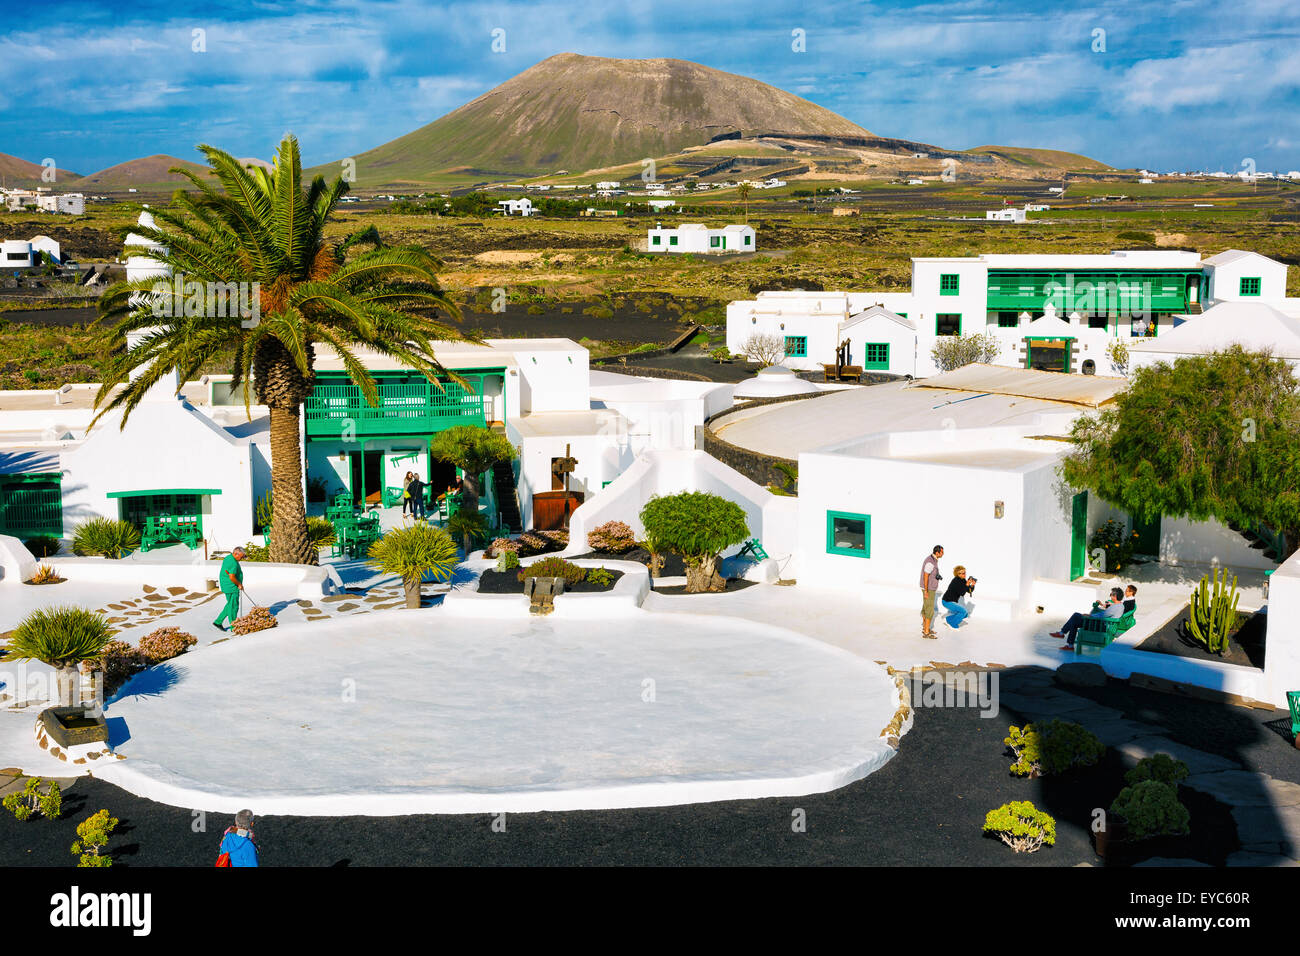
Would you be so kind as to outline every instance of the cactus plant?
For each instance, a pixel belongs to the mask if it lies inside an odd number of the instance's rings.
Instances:
[[[1187,632],[1194,641],[1211,653],[1221,654],[1227,649],[1229,635],[1236,629],[1239,617],[1237,607],[1240,595],[1235,574],[1229,586],[1227,570],[1216,568],[1211,575],[1204,576],[1191,596]]]

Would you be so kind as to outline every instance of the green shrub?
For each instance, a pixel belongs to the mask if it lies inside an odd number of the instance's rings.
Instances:
[[[1030,801],[1018,801],[1008,803],[987,813],[982,832],[995,834],[1016,852],[1035,852],[1045,845],[1054,845],[1056,836],[1056,824],[1051,816],[1039,810]]]
[[[520,561],[517,552],[513,550],[502,550],[497,557],[495,569],[498,573],[507,573],[520,567]]]
[[[110,817],[106,809],[101,809],[77,826],[78,841],[71,845],[71,853],[79,856],[78,867],[97,868],[112,866],[111,856],[104,852],[111,834],[119,822],[118,819]]]
[[[624,522],[613,520],[600,524],[587,534],[587,545],[594,550],[620,554],[630,550],[636,546],[636,537],[631,527]]]
[[[519,571],[518,577],[521,582],[530,577],[552,577],[563,578],[570,584],[577,584],[584,580],[587,574],[586,569],[557,556],[551,556],[534,562]]]
[[[1227,649],[1230,635],[1237,629],[1240,619],[1237,608],[1240,595],[1235,574],[1229,586],[1227,569],[1216,568],[1213,572],[1213,588],[1209,587],[1210,575],[1203,576],[1196,590],[1192,591],[1186,630],[1191,639],[1210,653],[1221,654]]]
[[[607,588],[613,585],[613,574],[603,567],[587,570],[586,580],[592,584],[602,588]]]
[[[306,520],[309,540],[318,548],[331,546],[336,539],[336,533],[333,524],[325,518],[317,516],[308,516]]]
[[[38,536],[25,540],[24,545],[33,556],[39,559],[57,554],[60,549],[61,544],[59,539],[51,536]]]
[[[1040,725],[1026,724],[1023,729],[1012,725],[1004,742],[1017,758],[1009,770],[1016,776],[1029,776],[1036,772],[1041,775],[1059,774],[1076,766],[1089,766],[1095,764],[1105,752],[1105,746],[1091,733],[1077,723],[1055,719]]]
[[[72,535],[71,546],[73,553],[79,556],[102,556],[115,559],[120,558],[138,549],[140,542],[140,531],[127,521],[98,517],[87,520],[76,527]]]
[[[598,319],[612,319],[615,313],[609,308],[605,306],[590,306],[583,309],[583,314],[589,315]]]
[[[58,819],[61,814],[61,790],[55,781],[50,781],[44,791],[41,790],[42,778],[32,777],[27,779],[22,791],[9,794],[0,801],[5,809],[13,813],[17,820],[25,821],[38,812],[47,819],[52,820]]]
[[[1125,565],[1129,564],[1136,545],[1137,532],[1128,532],[1123,523],[1111,519],[1093,530],[1088,541],[1088,561],[1104,573],[1114,573],[1120,571]]]
[[[730,352],[727,347],[723,346],[712,349],[709,354],[711,359],[718,363],[723,363],[730,362],[732,357]]]
[[[95,611],[74,607],[60,606],[34,610],[24,617],[10,636],[8,644],[8,656],[13,659],[34,659],[56,667],[66,667],[97,658],[109,640],[111,633],[104,617]]]
[[[269,546],[256,544],[250,542],[242,546],[242,549],[245,553],[244,561],[258,563],[269,562]]]
[[[1112,804],[1109,812],[1124,822],[1131,837],[1140,840],[1155,836],[1185,834],[1189,832],[1190,812],[1180,803],[1174,786],[1155,779],[1148,779],[1123,789]]]
[[[1158,753],[1150,757],[1141,759],[1135,767],[1125,773],[1125,782],[1131,786],[1149,780],[1155,780],[1174,787],[1189,776],[1189,767],[1183,762],[1163,753]]]
[[[420,586],[426,576],[432,576],[435,581],[450,581],[461,558],[455,541],[447,531],[422,521],[390,531],[369,546],[368,563],[381,572],[398,576],[403,580],[408,608],[417,608],[420,604]]]

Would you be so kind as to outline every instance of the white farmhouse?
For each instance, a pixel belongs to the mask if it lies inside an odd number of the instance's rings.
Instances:
[[[703,224],[692,223],[670,228],[657,226],[648,230],[647,251],[654,253],[659,252],[714,254],[756,251],[756,233],[752,226],[733,224],[718,228],[710,228]]]
[[[522,198],[498,201],[497,205],[502,213],[507,216],[516,215],[523,217],[527,217],[533,214],[534,208],[531,199],[526,197]]]
[[[986,220],[995,221],[1001,221],[1017,223],[1024,223],[1026,220],[1026,210],[1016,207],[1007,207],[999,209],[986,211]]]
[[[938,371],[931,353],[940,337],[984,333],[994,338],[997,348],[994,364],[1034,369],[1104,375],[1121,374],[1109,355],[1112,341],[1129,343],[1164,335],[1206,307],[1224,302],[1262,302],[1288,314],[1300,315],[1300,300],[1285,296],[1287,266],[1251,252],[1233,250],[1202,260],[1197,253],[1177,250],[1148,250],[1090,254],[988,254],[966,257],[914,257],[910,292],[835,292],[763,291],[755,299],[730,302],[727,311],[727,348],[741,354],[751,336],[777,336],[785,345],[784,365],[801,370],[818,370],[835,362],[837,349],[847,341],[850,365],[901,376],[926,377]]]
[[[0,240],[0,268],[31,268],[41,263],[41,253],[47,253],[56,263],[62,261],[60,244],[48,236],[40,235],[28,240]]]

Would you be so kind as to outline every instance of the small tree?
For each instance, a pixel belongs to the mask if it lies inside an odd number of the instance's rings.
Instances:
[[[435,581],[449,581],[459,562],[459,554],[456,543],[448,531],[433,526],[424,521],[418,521],[412,525],[390,531],[371,545],[368,554],[368,563],[383,573],[397,575],[403,580],[407,608],[419,608],[421,603],[421,584],[426,575],[432,575]]]
[[[1072,452],[1062,463],[1062,475],[1069,486],[1092,491],[1105,501],[1147,522],[1163,515],[1201,521],[1213,519],[1250,529],[1261,523],[1283,533],[1290,551],[1300,539],[1300,387],[1288,363],[1267,353],[1248,352],[1235,345],[1223,351],[1135,369],[1128,388],[1098,414],[1079,417],[1071,431]]]
[[[78,841],[71,845],[71,853],[79,856],[78,867],[93,868],[104,868],[112,865],[112,859],[105,851],[110,836],[120,820],[111,817],[106,809],[101,809],[77,826]]]
[[[737,197],[744,203],[745,209],[745,221],[748,222],[748,203],[751,191],[751,185],[747,182],[741,182],[737,188]]]
[[[741,344],[741,354],[764,367],[775,365],[781,362],[785,356],[785,347],[783,339],[777,335],[765,333],[753,333]]]
[[[38,660],[58,670],[59,706],[75,706],[78,695],[77,667],[82,661],[97,660],[112,635],[104,617],[95,611],[73,607],[53,607],[33,611],[24,618],[10,636],[8,644],[8,657],[20,660]]]
[[[1121,339],[1113,339],[1106,345],[1105,354],[1119,374],[1127,375],[1129,371],[1130,353],[1127,345]]]
[[[61,789],[55,781],[49,781],[43,792],[40,787],[44,781],[38,777],[32,777],[27,779],[22,791],[9,794],[0,801],[19,821],[25,821],[37,812],[50,820],[58,819],[61,814]]]
[[[718,556],[723,549],[744,541],[750,534],[744,511],[735,503],[718,495],[702,492],[683,492],[676,495],[651,497],[639,515],[648,537],[655,542],[655,546],[681,555],[687,566],[687,593],[724,590],[726,581],[717,573]]]
[[[997,336],[990,332],[953,336],[939,336],[932,347],[931,357],[941,372],[947,372],[970,364],[981,363],[991,363],[997,359],[1002,344]]]
[[[518,451],[504,436],[485,428],[470,426],[457,426],[438,433],[430,442],[430,453],[434,459],[452,464],[461,469],[474,499],[479,497],[478,481],[480,477],[500,462],[511,461],[518,456]]]

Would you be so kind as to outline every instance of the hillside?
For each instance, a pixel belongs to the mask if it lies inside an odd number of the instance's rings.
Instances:
[[[189,182],[184,177],[168,172],[173,167],[183,167],[197,173],[207,173],[207,167],[164,154],[158,154],[122,163],[83,177],[72,184],[79,189],[101,191],[124,190],[130,188],[145,190],[169,190]]]
[[[979,146],[967,152],[991,155],[1010,164],[1036,168],[1104,172],[1113,168],[1099,161],[1076,153],[1038,148],[997,146]]]
[[[8,154],[0,153],[0,179],[3,185],[10,187],[60,186],[78,178],[80,174],[56,168],[56,182],[52,183],[42,181],[43,166]]]
[[[488,179],[610,167],[675,153],[725,135],[773,133],[830,137],[870,137],[868,131],[820,106],[759,81],[677,59],[614,59],[566,54],[552,56],[443,117],[404,136],[356,156],[358,185],[434,182],[450,174]],[[338,162],[313,169],[328,175],[338,172]]]

